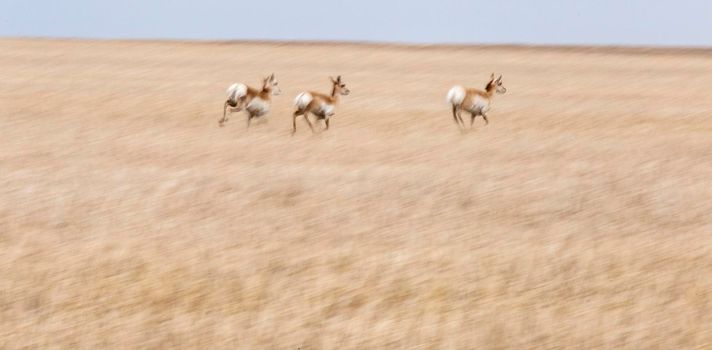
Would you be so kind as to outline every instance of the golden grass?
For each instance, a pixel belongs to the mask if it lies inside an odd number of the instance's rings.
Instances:
[[[0,50],[0,348],[278,348],[282,349],[461,348],[712,348],[712,117],[712,57],[709,52],[641,51],[327,45],[97,42],[2,39]],[[274,70],[283,90],[267,120],[245,131],[244,115],[234,114],[225,128],[218,128],[225,88],[234,80],[252,84]],[[479,119],[473,132],[459,135],[443,98],[451,84],[482,86],[491,71],[503,73],[508,94],[497,97],[486,128]],[[329,132],[312,135],[302,120],[291,138],[291,100],[301,89],[328,90],[328,75],[342,74],[352,94],[343,100]]]

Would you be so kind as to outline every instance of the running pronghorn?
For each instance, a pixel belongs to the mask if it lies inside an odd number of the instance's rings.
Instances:
[[[281,92],[273,73],[270,76],[264,79],[262,89],[258,90],[241,83],[232,84],[227,90],[227,99],[224,104],[224,109],[223,118],[219,121],[219,125],[223,126],[228,119],[227,110],[231,106],[230,113],[241,111],[244,107],[248,115],[247,126],[249,129],[251,119],[265,115],[269,111],[270,105],[271,95],[279,95]]]
[[[309,119],[309,113],[314,114],[318,121],[324,119],[327,131],[329,128],[329,120],[335,113],[335,108],[339,101],[339,95],[348,95],[350,92],[342,81],[340,74],[336,79],[330,78],[332,85],[332,90],[330,95],[312,92],[303,92],[298,95],[294,101],[296,110],[293,114],[293,129],[292,134],[296,133],[296,119],[299,115],[303,115],[313,133],[315,128]]]
[[[447,95],[447,100],[452,106],[453,117],[460,130],[464,131],[465,125],[459,113],[463,110],[471,114],[471,120],[470,127],[471,129],[477,115],[481,115],[484,119],[487,125],[489,122],[486,114],[489,110],[495,93],[504,94],[507,90],[502,84],[502,78],[501,74],[495,81],[493,72],[490,78],[490,80],[483,91],[476,89],[467,89],[458,85],[450,89]]]

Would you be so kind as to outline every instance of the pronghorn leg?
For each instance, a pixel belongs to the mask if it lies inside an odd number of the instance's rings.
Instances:
[[[292,136],[296,131],[296,119],[300,114],[301,116],[302,112],[298,110],[293,113],[293,127]]]
[[[330,120],[329,118],[325,118],[326,131],[327,130],[329,129],[329,120]]]
[[[458,126],[461,130],[461,126],[459,122],[458,123],[457,114],[457,108],[454,104],[452,107],[453,118],[455,122]]]
[[[304,117],[310,128],[313,134],[315,131],[313,125],[310,120],[308,116],[309,116],[309,112],[305,112],[304,115]]]
[[[471,119],[470,128],[472,129],[474,122],[478,114],[474,113],[471,113]]]
[[[225,122],[227,122],[229,118],[227,117],[232,113],[241,111],[242,109],[241,105],[239,100],[234,106],[228,102],[230,101],[228,100],[227,99],[224,105],[224,110],[223,117],[219,122],[219,126],[223,126]],[[227,111],[229,105],[231,111]]]
[[[230,102],[226,100],[224,104],[224,111],[222,119],[219,120],[219,126],[222,127],[227,120],[227,110],[229,103]]]
[[[460,110],[457,106],[453,105],[453,116],[454,120],[458,126],[459,129],[462,130],[464,129],[464,123],[461,117],[460,116]]]
[[[253,114],[248,112],[247,123],[247,129],[249,129],[251,122],[251,121],[254,117],[254,115]]]
[[[485,120],[487,126],[489,123],[487,116],[483,113],[481,113],[482,116]]]

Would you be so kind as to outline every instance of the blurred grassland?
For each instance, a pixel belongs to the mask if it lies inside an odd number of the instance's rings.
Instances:
[[[408,349],[711,348],[712,338],[712,53],[705,51],[466,47],[421,47],[307,44],[49,41],[1,39],[0,44],[0,348],[103,348]],[[472,132],[458,133],[444,95],[453,84],[482,88],[491,72],[502,73],[509,93],[495,97],[488,127],[478,118]],[[266,119],[245,130],[245,114],[234,114],[224,128],[218,128],[226,86],[238,80],[254,86],[274,71],[282,89]],[[342,99],[330,131],[312,135],[303,119],[298,121],[298,133],[291,138],[291,100],[302,90],[329,92],[328,76],[341,74],[352,94]]]

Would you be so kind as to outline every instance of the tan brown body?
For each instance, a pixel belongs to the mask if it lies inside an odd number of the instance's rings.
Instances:
[[[330,95],[310,91],[301,93],[295,98],[295,105],[296,109],[293,115],[293,129],[292,134],[296,133],[296,117],[303,115],[311,130],[315,132],[313,125],[309,119],[308,115],[312,114],[317,117],[317,120],[324,120],[327,131],[329,127],[330,118],[335,114],[335,109],[339,101],[339,95],[348,95],[350,92],[342,82],[340,76],[335,79],[331,78],[332,86],[332,91]]]
[[[281,92],[273,74],[263,80],[263,87],[259,90],[240,83],[232,84],[227,91],[228,97],[224,104],[224,109],[223,118],[219,121],[219,125],[223,126],[228,119],[227,112],[230,106],[230,113],[238,112],[244,109],[248,113],[247,126],[249,127],[252,119],[267,114],[270,108],[272,95],[277,95]]]
[[[460,130],[464,130],[465,126],[460,114],[463,110],[471,114],[471,119],[470,128],[472,128],[475,118],[479,115],[485,119],[486,124],[488,124],[487,112],[490,110],[493,97],[497,93],[505,93],[506,89],[502,84],[501,76],[495,80],[493,73],[490,80],[483,91],[478,89],[467,89],[461,86],[456,86],[450,89],[447,96],[447,101],[452,105],[453,117]]]

